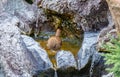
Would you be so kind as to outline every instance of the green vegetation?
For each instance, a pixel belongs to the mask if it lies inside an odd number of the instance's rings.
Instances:
[[[103,48],[105,48],[107,52],[108,50],[109,53],[104,54],[106,62],[106,64],[111,65],[113,66],[110,68],[105,69],[109,71],[109,72],[113,72],[115,76],[116,77],[120,77],[120,37],[116,39],[111,39],[111,41],[106,43],[107,44],[103,45]]]

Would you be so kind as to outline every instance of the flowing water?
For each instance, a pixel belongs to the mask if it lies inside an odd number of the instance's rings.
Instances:
[[[55,69],[54,77],[58,77],[57,72]]]

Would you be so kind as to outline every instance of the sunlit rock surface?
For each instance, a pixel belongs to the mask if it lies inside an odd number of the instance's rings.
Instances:
[[[23,0],[3,0],[1,1],[0,2],[0,6],[1,6],[0,8],[0,12],[6,12],[13,15],[19,17],[17,18],[21,20],[20,21],[19,25],[20,24],[18,27],[22,30],[24,34],[30,34],[34,32],[36,32],[36,33],[40,31],[37,29],[41,28],[39,27],[43,25],[44,21],[46,21],[47,18],[46,17],[42,9],[38,8],[37,5],[33,4],[35,5],[31,5],[26,2]],[[36,21],[38,21],[38,25],[35,24]]]
[[[97,39],[98,33],[91,32],[90,34],[90,32],[86,32],[84,35],[84,38],[81,49],[80,50],[78,53],[78,68],[79,70],[85,67],[86,65],[87,64],[88,64],[91,59],[92,61],[92,57],[93,55],[96,51],[91,49],[92,45],[96,43]],[[94,47],[93,46],[93,48],[94,48]]]
[[[115,27],[116,27],[118,35],[120,32],[120,21],[119,23],[120,19],[120,10],[119,12],[120,8],[120,0],[106,0],[109,6],[110,11],[112,15],[114,23],[115,23]]]
[[[75,59],[72,53],[68,51],[60,50],[62,51],[57,52],[56,56],[57,68],[64,70],[70,67],[72,67],[76,68],[77,67]]]
[[[92,76],[90,77],[94,76],[101,77],[102,74],[104,74],[105,67],[104,66],[104,62],[103,58],[100,53],[99,54],[96,48],[97,44],[95,43],[97,43],[97,39],[99,32],[85,32],[84,37],[83,43],[81,48],[79,52],[78,53],[78,70],[81,70],[82,68],[82,70],[86,68],[88,69],[89,67],[89,76]]]
[[[52,65],[52,63],[51,63],[49,58],[48,57],[47,52],[43,49],[42,49],[38,43],[39,42],[37,42],[31,37],[24,35],[22,35],[23,40],[30,54],[28,55],[31,56],[32,60],[33,62],[34,60],[34,65],[38,67],[36,69],[39,71],[43,71],[48,69],[53,68]]]
[[[45,8],[56,11],[57,12],[63,14],[61,13],[66,13],[75,12],[76,13],[77,12],[81,15],[86,15],[93,14],[94,11],[97,11],[103,8],[99,8],[102,7],[100,6],[105,4],[103,3],[102,2],[105,2],[105,0],[91,0],[93,1],[89,0],[84,1],[78,0],[45,0],[41,2],[41,6],[44,8]],[[101,3],[103,4],[99,4]]]
[[[27,52],[27,48],[26,50],[25,46],[20,38],[21,38],[19,30],[17,27],[18,26],[15,26],[16,21],[14,21],[14,17],[10,17],[6,19],[0,24],[1,29],[0,27],[0,58],[2,62],[1,62],[3,66],[5,72],[5,76],[8,77],[22,77],[20,76],[27,77],[31,77],[32,69],[34,68],[31,61],[30,61],[29,57],[26,52]]]
[[[0,2],[0,26],[1,26],[0,31],[0,60],[4,68],[5,73],[6,77],[32,77],[32,73],[33,74],[37,71],[53,67],[47,56],[46,52],[42,49],[39,46],[32,38],[25,36],[21,36],[19,31],[24,31],[21,33],[29,34],[29,32],[34,31],[34,27],[35,28],[39,29],[39,27],[45,25],[43,24],[51,25],[48,22],[52,21],[47,19],[44,13],[41,9],[38,10],[35,4],[31,5],[27,4],[24,0],[1,0],[2,4]],[[99,30],[108,25],[109,19],[108,17],[107,19],[108,8],[106,3],[105,0],[44,0],[40,1],[40,5],[42,8],[52,10],[53,12],[56,11],[58,15],[63,14],[65,14],[69,16],[69,14],[73,16],[73,18],[71,18],[72,22],[72,23],[77,24],[78,28],[74,30],[77,31],[77,29],[83,27],[81,28],[85,31],[91,31],[89,30],[95,31]],[[98,33],[90,33],[92,32],[87,33],[85,32],[84,36],[84,40],[82,46],[82,47],[78,53],[78,68],[79,70],[83,68],[91,61],[91,65],[90,70],[90,72],[94,66],[94,62],[99,63],[99,60],[101,56],[96,52],[95,48],[94,43],[96,43]],[[62,68],[65,69],[71,67],[77,67],[77,64],[73,55],[69,52],[65,51],[60,51],[62,52],[58,52],[56,57],[57,63],[58,68]],[[40,22],[40,26],[34,25],[37,20],[38,17],[38,21]],[[5,14],[1,13],[4,11],[10,14]],[[42,62],[38,61],[42,59]],[[48,21],[46,22],[44,24],[44,21]],[[110,31],[113,32],[114,34],[114,31]],[[11,14],[13,15],[8,15]],[[19,28],[16,27],[18,26]],[[89,73],[92,74],[91,72]]]
[[[31,37],[23,36],[21,38],[20,29],[16,26],[19,21],[18,22],[17,17],[9,15],[10,14],[5,14],[5,17],[4,14],[2,14],[0,21],[1,22],[0,25],[1,29],[0,27],[0,63],[4,66],[2,66],[4,70],[5,77],[32,77],[32,75],[39,71],[45,70],[50,68],[51,66],[52,68],[52,65],[50,61],[47,56],[46,52],[44,50],[39,47],[38,43],[36,43],[33,39],[29,38]],[[6,16],[7,18],[7,19],[5,18]],[[42,55],[42,57],[39,56]],[[29,40],[29,44],[28,42]]]

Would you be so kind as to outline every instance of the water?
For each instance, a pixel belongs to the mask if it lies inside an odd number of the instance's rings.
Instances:
[[[76,56],[80,48],[81,47],[75,44],[69,43],[71,42],[63,41],[62,44],[61,50],[64,50],[71,51],[74,56]],[[52,63],[54,64],[52,65],[56,65],[56,61],[55,58],[56,52],[52,52],[51,50],[47,49],[47,45],[46,47],[47,43],[47,40],[37,40],[40,44],[42,47],[43,48],[46,50]]]
[[[59,77],[57,71],[57,67],[56,64],[57,66],[55,58],[56,52],[52,52],[51,50],[47,49],[47,45],[46,47],[47,43],[47,40],[37,40],[40,44],[42,47],[43,48],[46,50],[53,65],[54,71],[54,77]],[[62,44],[61,50],[65,50],[70,51],[72,52],[74,56],[76,56],[80,48],[81,47],[75,44],[73,44],[69,42],[65,41],[63,41]]]
[[[55,72],[54,77],[58,77],[56,69],[55,68]]]

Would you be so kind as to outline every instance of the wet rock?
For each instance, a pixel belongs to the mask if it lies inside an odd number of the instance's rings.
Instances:
[[[110,41],[111,38],[116,38],[117,36],[117,32],[115,28],[114,30],[115,26],[112,18],[110,11],[108,11],[107,16],[108,21],[109,23],[107,27],[103,28],[100,32],[98,36],[97,43],[97,47],[98,51],[104,51],[104,49],[102,49],[102,44],[107,42]]]
[[[92,50],[93,54],[91,60],[91,65],[90,66],[89,73],[90,77],[96,77],[94,76],[100,77],[104,74],[106,73],[105,68],[106,68],[105,63],[104,57],[100,55],[102,54],[98,52],[96,48],[97,44],[96,43],[92,45],[90,49],[91,52]]]
[[[78,70],[82,71],[86,71],[87,75],[89,75],[91,77],[97,77],[95,76],[100,77],[104,74],[105,70],[105,67],[104,62],[105,62],[102,56],[101,57],[101,53],[98,52],[96,48],[97,44],[97,38],[99,34],[99,32],[85,32],[84,37],[84,38],[81,49],[80,50],[78,53]]]
[[[62,50],[58,52],[57,52],[56,56],[57,68],[60,69],[64,70],[71,67],[76,68],[77,66],[76,67],[76,62],[74,57],[72,53],[68,51],[64,51]]]
[[[81,69],[84,68],[89,62],[92,61],[92,57],[93,55],[97,51],[94,49],[94,47],[92,47],[96,42],[97,40],[98,33],[95,33],[95,32],[86,32],[84,33],[84,38],[81,49],[79,50],[79,52],[78,52],[78,69],[80,70]],[[90,48],[93,48],[93,49]],[[93,50],[94,49],[94,50]]]
[[[82,15],[86,15],[93,14],[94,11],[97,11],[101,9],[100,7],[102,7],[100,6],[105,4],[102,2],[105,2],[105,0],[101,1],[103,0],[96,0],[90,1],[92,0],[83,1],[73,0],[75,1],[71,0],[64,0],[66,1],[62,0],[45,0],[41,2],[41,6],[44,8],[45,8],[56,11],[57,12],[62,14],[63,13],[76,12],[74,13],[78,12],[80,15],[84,16]]]
[[[105,0],[86,0],[88,1],[84,0],[42,0],[40,6],[41,4],[42,8],[48,9],[54,11],[52,12],[57,12],[59,14],[64,14],[69,15],[69,14],[73,16],[74,16],[73,19],[74,22],[72,23],[76,23],[79,29],[80,27],[81,26],[84,31],[86,31],[95,30],[93,31],[99,30],[104,27],[108,25],[108,21],[107,16],[108,6]]]
[[[49,58],[48,57],[48,56],[45,50],[41,48],[39,44],[31,37],[24,35],[22,35],[22,38],[30,54],[29,56],[31,56],[32,60],[33,62],[34,60],[34,65],[38,66],[37,67],[36,69],[39,71],[43,71],[53,68],[52,65],[52,64]]]

